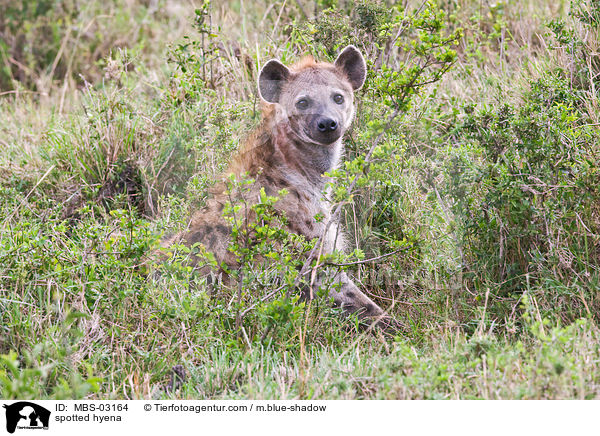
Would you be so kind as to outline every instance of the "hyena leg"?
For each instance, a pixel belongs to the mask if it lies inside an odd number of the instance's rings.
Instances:
[[[316,288],[327,284],[329,289],[328,292],[329,296],[333,298],[335,305],[341,307],[346,314],[356,313],[362,319],[376,322],[378,326],[387,330],[400,331],[402,326],[391,318],[375,303],[358,288],[345,272],[339,272],[334,275],[317,279]]]
[[[361,318],[366,317],[375,317],[383,315],[383,310],[360,290],[348,276],[345,272],[340,272],[329,278],[330,283],[329,288],[329,296],[333,298],[335,304],[343,309],[347,313],[357,313]]]

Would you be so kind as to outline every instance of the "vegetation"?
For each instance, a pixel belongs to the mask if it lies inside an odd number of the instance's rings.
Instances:
[[[394,3],[386,0],[269,2],[205,1],[197,8],[165,0],[138,2],[98,1],[7,0],[0,7],[0,398],[64,398],[443,399],[599,398],[600,392],[600,203],[599,56],[600,7],[596,1],[550,3],[539,0],[488,2],[444,0]],[[281,230],[282,218],[272,208],[278,197],[263,195],[256,206],[233,200],[223,211],[235,230],[231,248],[242,266],[231,274],[231,283],[209,282],[185,261],[198,247],[175,247],[167,261],[156,260],[160,238],[186,227],[189,212],[203,205],[242,139],[259,121],[260,105],[255,84],[260,65],[274,56],[289,64],[307,53],[329,61],[348,43],[356,44],[366,56],[370,74],[358,97],[357,117],[347,138],[345,164],[333,173],[332,195],[349,241],[349,251],[319,258],[319,264],[344,269],[406,328],[393,337],[363,328],[356,318],[342,318],[323,296],[309,304],[299,302],[297,289],[307,268],[301,257],[316,244]],[[187,380],[167,389],[175,365],[184,366]],[[258,219],[249,227],[239,226],[236,217],[250,207]],[[225,180],[230,191],[244,192],[252,181]]]

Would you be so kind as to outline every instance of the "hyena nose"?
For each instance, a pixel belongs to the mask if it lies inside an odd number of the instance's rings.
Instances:
[[[337,128],[337,123],[336,121],[329,118],[322,118],[318,120],[317,126],[319,131],[322,132],[326,133],[335,131]]]

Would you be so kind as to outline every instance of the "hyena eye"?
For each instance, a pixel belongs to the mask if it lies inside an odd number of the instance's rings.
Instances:
[[[307,109],[309,104],[308,100],[306,98],[302,98],[296,102],[296,107],[301,110]]]
[[[335,94],[333,97],[334,102],[337,104],[342,104],[344,101],[344,97],[340,94]]]

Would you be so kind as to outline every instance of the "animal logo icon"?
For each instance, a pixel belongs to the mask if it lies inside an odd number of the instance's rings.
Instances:
[[[48,429],[51,412],[43,407],[31,402],[21,401],[8,405],[2,405],[6,410],[6,428],[9,433],[14,433],[17,428],[34,429],[41,428]]]

